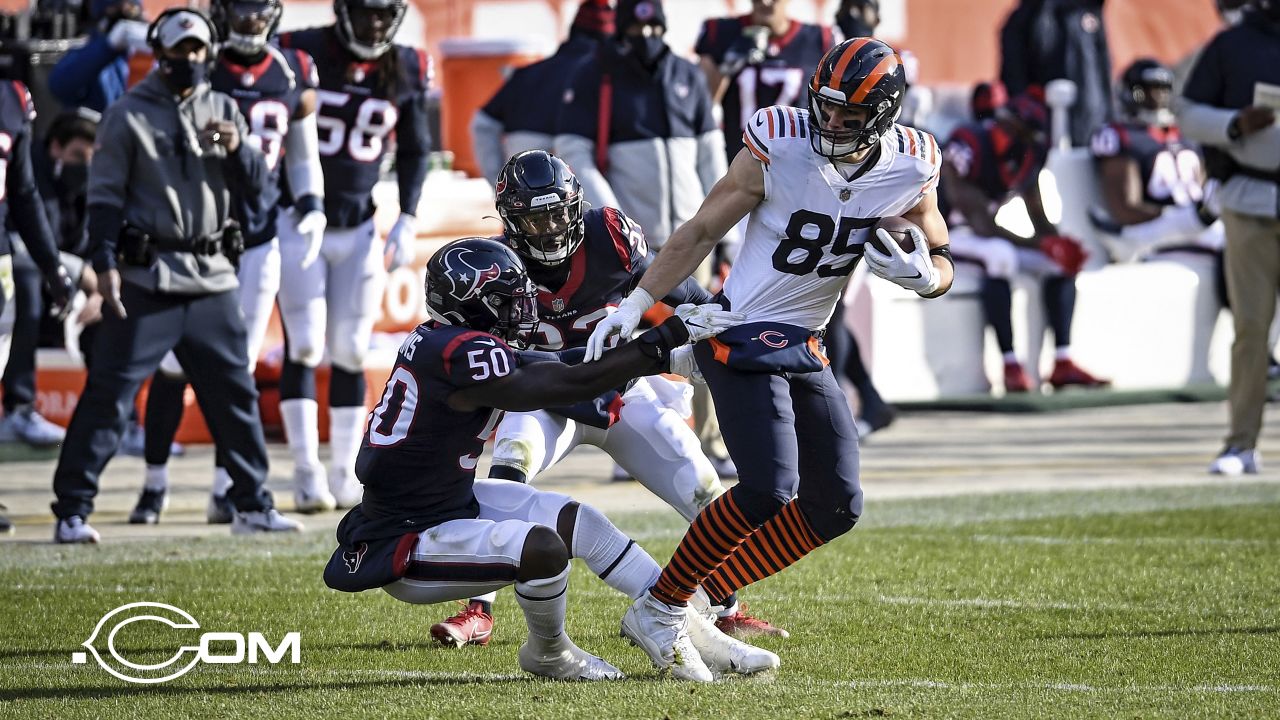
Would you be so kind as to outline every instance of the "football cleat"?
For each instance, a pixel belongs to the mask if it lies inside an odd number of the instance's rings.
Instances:
[[[14,527],[11,521],[5,513],[7,509],[3,504],[0,504],[0,534],[6,535],[14,533]]]
[[[1062,388],[1069,385],[1078,385],[1084,387],[1105,387],[1110,385],[1110,381],[1096,377],[1081,368],[1069,359],[1056,360],[1049,382],[1055,388]]]
[[[1257,474],[1262,466],[1260,453],[1255,449],[1243,449],[1229,446],[1213,461],[1209,467],[1210,474],[1233,476],[1245,474]]]
[[[153,490],[144,488],[141,493],[135,506],[128,516],[128,524],[144,524],[151,525],[158,524],[160,515],[168,506],[168,495],[166,490]]]
[[[621,621],[621,634],[646,653],[655,667],[661,670],[669,670],[674,678],[698,682],[710,682],[714,680],[713,674],[702,659],[689,636],[686,608],[667,605],[647,593],[629,607]]]
[[[527,640],[518,651],[518,663],[523,670],[534,675],[558,680],[577,681],[619,680],[624,678],[623,673],[605,660],[584,651],[577,647],[566,635],[562,635],[556,642],[558,650],[548,653],[538,653]]]
[[[1031,391],[1031,383],[1025,371],[1020,363],[1016,362],[1006,362],[1004,365],[1004,384],[1006,393],[1025,393]]]
[[[336,500],[327,488],[321,483],[320,473],[298,466],[294,471],[293,481],[295,506],[296,511],[303,514],[308,514],[331,511],[336,508]]]
[[[728,673],[749,674],[777,668],[780,664],[780,658],[770,651],[750,645],[725,634],[715,627],[713,612],[695,610],[692,604],[688,609],[688,634],[704,662],[717,675]]]
[[[206,519],[208,524],[231,524],[234,518],[235,508],[227,495],[216,495],[211,493],[206,506]]]
[[[275,532],[297,532],[303,529],[302,524],[284,516],[273,508],[261,511],[236,512],[232,523],[231,532],[236,535]]]
[[[61,544],[99,543],[100,539],[99,533],[87,523],[83,516],[72,516],[67,518],[58,519],[55,526],[54,542]]]
[[[726,616],[718,617],[715,622],[716,627],[723,633],[739,639],[764,635],[785,638],[789,638],[789,632],[762,619],[749,615],[745,611],[748,607],[743,603],[738,610]]]
[[[6,413],[0,420],[0,442],[10,442],[19,441],[36,448],[53,447],[64,441],[65,429],[49,421],[29,405],[16,408]]]
[[[494,623],[491,615],[485,612],[481,603],[472,602],[455,615],[433,625],[430,629],[431,636],[442,644],[460,648],[469,644],[484,646],[489,643]]]
[[[363,485],[352,475],[348,472],[339,472],[331,471],[328,477],[329,490],[335,502],[336,507],[345,509],[354,507],[361,503],[363,494]]]

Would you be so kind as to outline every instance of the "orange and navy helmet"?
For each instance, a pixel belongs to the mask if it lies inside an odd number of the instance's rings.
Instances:
[[[905,68],[898,54],[886,44],[869,36],[846,40],[834,46],[820,61],[812,76],[808,91],[810,102],[811,143],[815,151],[826,157],[841,157],[871,146],[890,131],[900,112],[907,85]],[[842,128],[833,130],[826,127],[832,111],[838,107],[863,109],[867,114],[865,122],[851,121]]]

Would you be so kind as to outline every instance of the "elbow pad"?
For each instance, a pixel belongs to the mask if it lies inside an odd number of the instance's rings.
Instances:
[[[290,121],[289,131],[286,137],[286,168],[292,194],[295,198],[310,195],[320,198],[324,197],[323,172],[321,168],[318,149],[318,132],[315,112],[305,117]]]

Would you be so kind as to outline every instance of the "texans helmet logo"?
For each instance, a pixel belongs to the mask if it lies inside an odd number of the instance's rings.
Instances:
[[[366,543],[360,543],[355,550],[347,550],[342,553],[342,559],[347,568],[349,574],[355,574],[358,570],[367,551],[368,547]]]
[[[450,294],[459,300],[466,300],[477,296],[484,285],[501,277],[502,270],[497,263],[491,262],[488,267],[480,268],[468,261],[466,257],[474,252],[470,249],[463,247],[451,249],[443,262],[448,269],[446,275],[452,286]]]

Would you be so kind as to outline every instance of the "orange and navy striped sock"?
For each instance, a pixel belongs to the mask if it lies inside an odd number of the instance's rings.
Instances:
[[[782,510],[753,533],[714,571],[701,583],[714,604],[718,604],[739,589],[777,573],[793,564],[810,552],[825,543],[812,528],[795,500],[785,504]]]
[[[670,561],[660,575],[651,592],[658,600],[673,605],[685,605],[701,582],[710,574],[754,531],[754,527],[744,516],[734,498],[734,490],[730,489],[702,510],[694,520]]]

